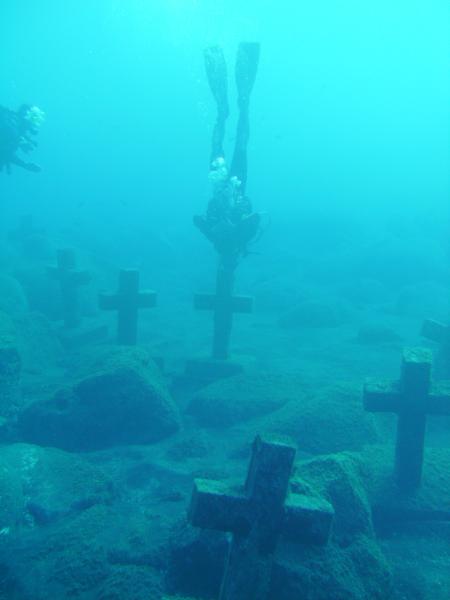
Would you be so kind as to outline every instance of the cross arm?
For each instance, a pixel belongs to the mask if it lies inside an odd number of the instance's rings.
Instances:
[[[152,308],[156,306],[157,302],[157,293],[152,290],[146,290],[139,294],[138,304],[139,308]]]
[[[433,415],[450,416],[450,381],[445,381],[433,384],[431,392],[428,399],[429,405],[427,411],[428,414]]]
[[[207,480],[195,479],[188,515],[189,521],[193,526],[207,529],[211,529],[229,532],[236,530],[239,525],[240,518],[245,518],[247,513],[248,501],[245,496],[232,495],[229,488],[219,482]]]
[[[102,310],[117,310],[119,306],[119,303],[117,295],[102,293],[100,293],[98,297],[99,308]]]
[[[87,285],[91,282],[92,278],[91,273],[87,272],[89,271],[76,270],[71,272],[70,275],[72,282],[77,284],[78,285]]]
[[[88,285],[92,279],[91,275],[88,271],[76,270],[66,270],[62,269],[58,266],[47,266],[47,272],[48,276],[55,280],[64,281],[70,281],[70,283],[78,285]]]
[[[284,510],[284,520],[282,530],[282,534],[285,539],[296,542],[318,545],[325,545],[329,538],[334,516],[334,510],[331,504],[324,499],[311,497],[304,494],[291,494],[286,502]]]

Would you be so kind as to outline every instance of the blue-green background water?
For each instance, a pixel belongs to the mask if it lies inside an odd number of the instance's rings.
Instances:
[[[39,104],[48,114],[35,158],[44,168],[39,178],[16,169],[12,178],[1,177],[2,214],[37,212],[58,223],[73,222],[93,230],[106,219],[111,228],[147,221],[164,226],[168,217],[187,221],[193,211],[201,210],[206,200],[209,139],[215,110],[203,75],[202,48],[211,43],[222,43],[230,63],[230,77],[239,40],[259,40],[262,44],[261,64],[252,104],[252,129],[249,192],[257,207],[281,218],[284,214],[299,215],[306,207],[325,214],[337,211],[363,215],[369,220],[382,212],[403,213],[416,209],[437,213],[447,207],[449,192],[449,144],[448,3],[443,0],[370,2],[321,0],[315,3],[223,0],[100,0],[95,2],[3,0],[0,7],[0,103],[13,107],[25,101]],[[234,134],[230,121],[228,136],[230,144]]]
[[[301,597],[360,600],[449,600],[449,527],[413,528],[385,540],[374,530],[370,510],[372,490],[360,473],[359,464],[390,485],[396,433],[394,414],[373,419],[363,409],[362,388],[365,377],[398,379],[403,347],[425,345],[433,352],[435,380],[450,378],[449,349],[420,336],[425,317],[449,322],[450,7],[447,0],[317,0],[312,2],[257,0],[0,0],[0,105],[15,108],[25,102],[39,105],[48,116],[31,159],[43,166],[38,176],[14,167],[10,176],[0,172],[0,353],[6,340],[11,369],[0,369],[0,600],[34,600],[76,597],[85,600],[161,600],[166,592],[194,598],[218,597],[226,550],[225,539],[215,532],[203,542],[186,520],[194,475],[244,482],[251,442],[257,434],[277,434],[290,439],[310,465],[298,462],[295,476],[305,468],[306,487],[333,500],[338,531],[322,554],[292,545],[283,557],[291,567],[274,575],[273,600],[297,600]],[[237,271],[236,291],[255,296],[254,313],[236,316],[231,339],[232,356],[246,368],[244,374],[206,386],[185,370],[187,359],[211,356],[212,314],[193,311],[193,292],[214,290],[217,254],[192,224],[192,215],[204,212],[211,193],[208,177],[211,134],[217,112],[204,73],[203,49],[212,43],[223,46],[229,67],[232,110],[226,137],[227,158],[232,154],[237,114],[232,73],[238,44],[242,41],[261,41],[261,61],[251,101],[248,192],[256,210],[263,212],[263,234]],[[140,268],[142,287],[158,290],[158,306],[139,313],[139,348],[115,347],[116,315],[98,311],[98,291],[115,291],[119,267]],[[61,289],[47,274],[59,248],[71,245],[92,279],[79,295],[83,326],[108,330],[99,344],[76,345],[62,326]],[[436,476],[429,498],[447,511],[449,423],[440,416],[427,422],[425,475]],[[38,234],[7,236],[28,213],[34,216]],[[166,367],[163,375],[152,363],[155,355]],[[135,415],[147,415],[128,430]]]

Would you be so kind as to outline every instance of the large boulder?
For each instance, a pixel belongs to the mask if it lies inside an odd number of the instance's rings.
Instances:
[[[0,277],[0,310],[10,315],[21,315],[27,312],[28,308],[28,303],[23,289],[20,283],[14,278],[3,273]]]
[[[224,428],[245,421],[268,414],[280,408],[290,400],[295,399],[297,393],[294,385],[299,382],[290,381],[281,375],[267,373],[258,375],[240,375],[215,382],[199,390],[194,396],[187,411],[193,415],[203,426]]]
[[[155,452],[151,447],[120,448],[80,456],[53,448],[45,448],[24,444],[16,444],[0,448],[0,600],[32,598],[38,600],[62,598],[160,600],[163,596],[162,581],[165,571],[165,558],[160,548],[171,539],[181,509],[180,500],[173,497],[174,491],[189,493],[192,481],[187,475],[183,478],[150,462]],[[136,484],[135,472],[145,467],[148,475]]]
[[[363,410],[360,387],[346,382],[339,382],[316,389],[304,377],[294,374],[265,373],[257,375],[245,374],[222,380],[207,386],[196,392],[188,408],[188,413],[194,416],[198,423],[205,427],[223,429],[242,424],[242,427],[250,429],[253,436],[254,430],[294,439],[302,452],[313,454],[324,454],[347,450],[360,450],[365,444],[378,442],[378,436],[373,417]]]
[[[179,413],[162,376],[147,350],[136,347],[103,349],[84,365],[74,384],[59,391],[49,400],[32,404],[19,417],[19,430],[24,440],[38,444],[57,447],[71,451],[87,451],[127,444],[144,444],[157,442],[178,431],[180,420]]]
[[[17,333],[17,337],[18,349],[22,360],[24,373],[37,376],[42,380],[42,373],[45,372],[48,376],[56,367],[60,367],[67,359],[64,351],[55,329],[50,322],[42,313],[31,312],[14,318],[14,322]]]
[[[21,396],[20,383],[22,363],[18,348],[17,331],[12,319],[4,313],[0,313],[0,418],[5,418],[14,416],[21,404]]]
[[[373,417],[364,411],[361,399],[361,390],[359,386],[345,382],[338,382],[322,387],[316,390],[303,387],[301,381],[297,380],[297,386],[293,380],[291,384],[291,401],[267,418],[259,420],[258,430],[268,433],[284,436],[294,439],[302,452],[313,454],[325,454],[348,450],[361,450],[366,444],[375,443],[378,439],[378,435]],[[285,385],[289,380],[289,376],[285,376]]]
[[[22,532],[49,525],[67,517],[73,516],[97,504],[109,504],[114,496],[114,487],[111,480],[103,471],[77,456],[63,452],[57,449],[46,448],[25,444],[4,445],[0,450],[0,471],[2,475],[0,479],[0,549],[6,548]]]
[[[322,496],[332,504],[335,512],[333,528],[328,545],[321,548],[311,548],[297,544],[281,544],[273,574],[271,600],[297,600],[304,597],[313,600],[368,600],[387,600],[392,595],[392,578],[389,566],[377,542],[373,529],[370,503],[367,491],[368,475],[363,460],[357,455],[342,453],[312,459],[299,464],[298,473],[291,483],[293,491]]]

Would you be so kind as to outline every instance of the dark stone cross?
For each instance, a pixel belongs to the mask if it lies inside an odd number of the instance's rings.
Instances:
[[[234,280],[234,269],[223,265],[219,265],[216,284],[216,294],[196,294],[194,298],[194,305],[197,310],[207,310],[214,311],[214,332],[213,339],[212,358],[216,360],[227,360],[229,357],[229,347],[233,318],[233,313],[251,313],[253,309],[253,298],[246,296],[237,296],[233,295]]]
[[[400,381],[393,382],[381,382],[366,384],[364,391],[364,406],[367,411],[374,412],[392,412],[398,414],[395,465],[395,473],[397,484],[402,491],[411,492],[419,488],[421,481],[424,453],[424,445],[427,415],[450,415],[450,397],[446,388],[433,385],[431,379],[432,355],[430,350],[422,348],[414,348],[404,350]]]
[[[90,274],[86,271],[77,269],[76,255],[73,249],[62,249],[57,252],[57,266],[48,268],[49,275],[54,279],[59,281],[62,295],[63,313],[64,323],[66,328],[73,329],[79,327],[81,320],[79,304],[78,288],[83,285],[87,285],[91,279]]]
[[[218,482],[195,480],[188,518],[193,526],[231,533],[232,537],[220,594],[220,600],[264,600],[268,595],[274,555],[280,536],[296,542],[320,545],[327,544],[334,512],[332,506],[324,500],[312,498],[298,494],[291,494],[285,503],[295,456],[295,448],[281,443],[269,442],[258,437],[254,440],[252,455],[244,490],[238,494]]]
[[[437,321],[429,319],[426,319],[423,324],[421,334],[424,337],[432,341],[436,342],[440,344],[450,344],[450,326],[445,325]]]
[[[100,294],[99,299],[99,305],[102,310],[114,310],[118,312],[118,317],[117,340],[120,345],[136,345],[137,341],[138,321],[138,315],[139,309],[148,308],[153,308],[156,304],[157,296],[154,291],[147,291],[139,292],[139,271],[135,269],[125,269],[120,271],[119,278],[118,294]]]

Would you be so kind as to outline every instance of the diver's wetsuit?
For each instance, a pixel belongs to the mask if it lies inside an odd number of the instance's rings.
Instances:
[[[27,152],[36,147],[36,143],[29,135],[37,135],[37,129],[32,126],[25,118],[24,108],[16,112],[0,106],[0,173],[6,166],[6,170],[9,174],[11,165],[15,165],[30,171],[39,172],[40,168],[33,163],[26,162],[17,156],[17,152],[20,150]]]

